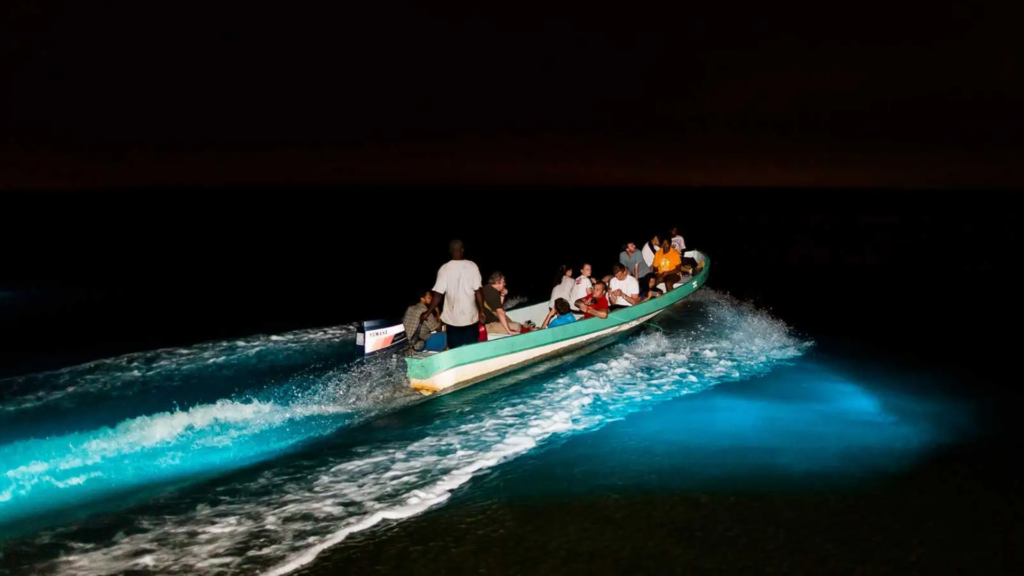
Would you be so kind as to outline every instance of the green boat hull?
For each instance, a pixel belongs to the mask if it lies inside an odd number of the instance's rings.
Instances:
[[[592,318],[556,327],[488,341],[438,353],[414,355],[407,358],[408,376],[413,387],[428,394],[468,385],[514,369],[594,344],[598,340],[618,335],[637,328],[645,322],[691,295],[706,282],[710,270],[711,260],[701,254],[703,266],[695,276],[662,297],[610,313],[607,319]]]

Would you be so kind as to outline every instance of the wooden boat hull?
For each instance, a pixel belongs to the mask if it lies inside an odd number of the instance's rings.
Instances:
[[[706,281],[711,262],[700,254],[704,267],[685,284],[660,298],[611,313],[607,319],[594,318],[543,330],[491,340],[439,353],[415,355],[407,358],[409,380],[412,386],[426,395],[466,386],[521,367],[548,359],[633,330],[699,289]],[[510,311],[509,316],[516,321],[522,321],[541,310],[546,314],[547,302],[527,309]]]

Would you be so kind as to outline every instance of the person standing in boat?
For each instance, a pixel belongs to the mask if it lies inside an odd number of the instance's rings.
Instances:
[[[482,290],[485,309],[486,331],[490,334],[519,334],[522,330],[522,326],[515,322],[510,322],[504,309],[504,301],[507,294],[506,280],[503,274],[499,272],[495,272],[490,275],[487,285]]]
[[[554,286],[552,291],[549,305],[549,309],[554,309],[556,301],[560,298],[564,299],[568,302],[570,300],[573,288],[575,284],[573,277],[573,270],[563,265],[560,267],[555,279]]]
[[[592,293],[589,297],[582,298],[576,302],[577,308],[584,313],[584,320],[596,317],[603,319],[608,318],[609,309],[609,305],[606,293],[606,287],[604,283],[599,281],[594,284]]]
[[[593,283],[590,277],[592,273],[592,268],[590,264],[584,264],[581,268],[581,275],[576,280],[570,295],[569,301],[571,304],[571,309],[575,311],[579,311],[575,304],[581,299],[590,296],[593,291]]]
[[[482,279],[477,265],[473,262],[465,259],[465,251],[463,243],[459,240],[453,240],[450,244],[451,260],[439,269],[432,296],[432,301],[428,308],[420,317],[424,321],[443,303],[441,319],[447,326],[447,342],[449,350],[477,342],[479,338],[478,323],[485,323],[485,309],[482,291]]]

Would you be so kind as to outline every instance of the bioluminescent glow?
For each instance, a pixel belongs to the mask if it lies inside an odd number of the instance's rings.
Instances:
[[[112,574],[134,569],[188,573],[286,573],[313,560],[319,552],[380,521],[407,518],[443,502],[478,473],[549,443],[549,439],[589,432],[673,398],[766,373],[775,365],[799,357],[808,346],[781,322],[760,311],[712,291],[704,291],[666,320],[666,331],[647,333],[541,372],[518,373],[442,398],[388,418],[398,423],[348,428],[308,451],[178,493],[171,502],[156,502],[133,511],[119,538],[96,541],[86,526],[44,536],[62,542],[63,555],[46,568],[61,573]],[[216,462],[227,467],[255,451],[311,438],[312,431],[346,424],[342,414],[298,411],[296,403],[267,405],[233,399],[183,416],[159,415],[133,418],[122,426],[130,442],[87,470],[104,474],[77,485],[48,485],[46,489],[74,494],[112,474],[129,479],[133,462],[148,475],[145,482]],[[47,444],[44,458],[34,458],[45,446],[20,443],[14,467],[4,457],[5,469],[16,471],[36,460],[58,465],[79,455],[80,442],[63,449]],[[138,439],[129,432],[157,420],[173,429],[153,443],[149,432]],[[322,401],[303,404],[334,410],[315,380],[306,391]],[[371,372],[356,377],[365,394],[384,384]],[[391,392],[369,403],[380,414],[395,402]],[[41,491],[34,488],[19,495],[26,510]],[[231,418],[211,418],[211,412],[237,415]],[[104,437],[109,433],[94,431],[87,438]],[[205,422],[199,429],[188,422]]]
[[[910,396],[893,388],[895,383],[875,380],[858,381],[824,360],[807,360],[777,368],[761,378],[730,383],[610,425],[598,432],[572,439],[561,450],[536,456],[541,461],[530,468],[549,470],[556,467],[564,472],[552,477],[520,477],[502,484],[504,497],[548,495],[552,497],[628,487],[638,492],[797,490],[842,485],[853,488],[908,468],[938,446],[962,439],[973,432],[971,420],[961,407],[940,397]]]
[[[204,477],[275,456],[308,440],[332,432],[341,426],[418,399],[406,388],[401,362],[396,358],[351,362],[313,374],[302,372],[272,386],[276,370],[299,364],[322,362],[331,355],[352,358],[354,336],[350,330],[328,329],[136,354],[53,372],[3,381],[8,391],[23,389],[27,392],[4,403],[5,421],[16,426],[4,429],[0,438],[40,431],[47,425],[55,432],[40,438],[25,438],[0,445],[0,527],[16,519],[129,491],[136,487],[185,478]],[[110,419],[110,414],[145,409],[155,404],[168,405],[168,395],[192,396],[194,400],[231,385],[236,378],[257,389],[232,398],[130,417],[117,424],[67,433],[67,429]],[[211,387],[210,383],[215,376],[229,381]],[[99,414],[82,414],[90,406]],[[253,373],[265,374],[261,381]]]

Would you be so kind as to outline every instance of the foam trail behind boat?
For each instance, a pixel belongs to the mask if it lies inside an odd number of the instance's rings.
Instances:
[[[710,291],[694,296],[694,303],[672,313],[686,318],[681,327],[636,337],[503,389],[500,381],[432,402],[445,402],[443,417],[407,418],[394,428],[385,425],[359,430],[359,441],[265,466],[259,474],[205,486],[202,491],[176,496],[173,503],[153,503],[150,510],[138,510],[116,538],[97,538],[88,525],[40,535],[40,539],[63,550],[62,556],[41,568],[64,574],[116,574],[134,570],[147,574],[286,574],[314,560],[317,555],[352,534],[386,521],[401,520],[443,503],[481,472],[546,444],[554,437],[584,433],[663,401],[703,390],[720,382],[752,377],[801,354],[809,344],[791,334],[784,324],[755,309]]]

